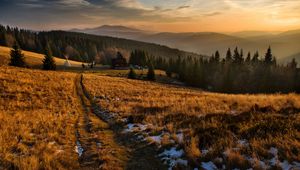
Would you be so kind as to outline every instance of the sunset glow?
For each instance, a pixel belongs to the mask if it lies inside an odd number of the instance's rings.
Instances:
[[[94,27],[107,24],[112,25],[122,25],[154,31],[183,32],[198,32],[203,31],[228,32],[254,30],[267,31],[283,31],[300,28],[300,1],[296,0],[209,0],[164,0],[166,1],[155,0],[59,0],[49,1],[45,0],[0,0],[0,18],[1,24],[6,24],[24,27],[34,29],[42,29],[46,30],[53,29],[60,29],[81,28]]]

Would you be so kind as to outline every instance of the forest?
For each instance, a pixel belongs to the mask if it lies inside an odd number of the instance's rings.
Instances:
[[[147,65],[147,63],[153,64],[156,69],[165,70],[168,76],[177,78],[188,85],[216,92],[231,93],[274,93],[279,92],[283,93],[294,92],[300,92],[300,71],[297,67],[297,63],[294,59],[286,65],[279,65],[276,61],[276,57],[273,56],[271,48],[270,46],[264,55],[260,56],[258,52],[254,52],[253,57],[249,51],[245,58],[244,55],[243,50],[236,47],[233,52],[229,48],[226,55],[227,56],[221,56],[217,50],[211,57],[203,58],[191,57],[193,56],[185,57],[180,56],[173,58],[167,59],[160,57],[153,57],[142,51],[136,50],[132,53],[129,62],[132,65]]]
[[[182,56],[190,56],[199,57],[200,55],[193,53],[177,50],[179,49],[173,49],[165,46],[131,40],[101,36],[92,35],[81,33],[70,32],[64,31],[49,31],[37,32],[24,29],[20,29],[15,27],[4,26],[0,25],[0,45],[5,46],[12,47],[15,42],[17,42],[21,49],[34,52],[40,53],[44,53],[45,46],[49,46],[54,56],[61,58],[69,57],[69,59],[77,61],[86,62],[90,62],[95,61],[98,63],[111,65],[111,58],[114,58],[116,54],[120,51],[124,56],[128,58],[130,52],[138,48],[140,50],[146,51],[148,53],[155,56],[167,57],[167,58],[179,55]]]

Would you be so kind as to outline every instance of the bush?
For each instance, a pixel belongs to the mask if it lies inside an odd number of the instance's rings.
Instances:
[[[56,70],[56,64],[53,57],[52,56],[51,50],[48,48],[46,48],[45,51],[45,57],[43,61],[43,69],[46,70]]]
[[[136,79],[136,74],[133,68],[130,68],[130,70],[128,74],[128,78],[131,79]]]
[[[147,78],[149,80],[154,81],[155,79],[155,73],[154,68],[152,64],[150,64],[148,69]]]
[[[11,66],[22,67],[26,67],[26,65],[25,61],[24,56],[21,51],[17,43],[16,42],[13,46],[13,49],[12,49],[10,54],[11,58],[9,65]]]

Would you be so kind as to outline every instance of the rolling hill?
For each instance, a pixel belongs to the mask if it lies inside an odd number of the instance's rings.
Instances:
[[[68,56],[71,60],[85,62],[99,61],[99,63],[110,64],[112,58],[116,57],[117,52],[121,52],[125,58],[129,58],[130,53],[135,50],[142,50],[149,54],[149,56],[166,57],[188,56],[199,57],[203,56],[192,52],[188,52],[165,46],[152,43],[126,39],[122,38],[116,38],[107,36],[103,36],[67,31],[49,31],[33,32],[33,31],[16,28],[5,27],[0,25],[0,45],[11,47],[16,40],[21,48],[28,51],[43,53],[45,45],[49,46],[54,56],[61,58]],[[128,31],[124,27],[122,31]],[[110,28],[106,28],[107,31]]]
[[[224,56],[228,48],[232,49],[236,47],[243,48],[245,54],[249,51],[253,53],[256,51],[258,51],[262,57],[269,46],[271,46],[274,54],[278,59],[278,61],[287,62],[285,59],[292,55],[300,52],[298,45],[300,42],[300,30],[289,31],[282,33],[273,33],[258,31],[246,31],[228,34],[209,32],[187,33],[171,33],[167,32],[159,33],[153,33],[121,26],[103,26],[95,29],[91,29],[77,30],[77,31],[91,34],[100,35],[106,35],[116,37],[124,38],[170,46],[170,47],[193,52],[205,55],[210,55],[217,50]]]
[[[131,39],[138,39],[138,38],[148,34],[151,34],[151,32],[149,32],[137,29],[121,26],[116,26],[105,25],[98,27],[94,28],[80,29],[73,29],[69,31],[74,32],[82,32],[84,33],[98,35],[115,37]]]

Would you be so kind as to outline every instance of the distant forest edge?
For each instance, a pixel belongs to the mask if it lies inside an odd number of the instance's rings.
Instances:
[[[171,58],[167,61],[161,58],[155,58],[151,60],[154,64],[155,68],[157,68],[165,70],[167,75],[171,77],[175,76],[177,78],[189,85],[216,92],[235,93],[274,93],[279,92],[283,93],[296,92],[300,93],[300,68],[296,68],[298,64],[294,58],[287,65],[279,65],[272,53],[271,47],[270,46],[262,56],[257,52],[251,55],[250,51],[245,57],[242,49],[235,48],[233,52],[229,48],[225,57],[221,57],[218,51],[209,58],[200,58],[184,57]]]
[[[201,57],[201,55],[189,52],[182,51],[177,49],[170,48],[166,46],[149,43],[141,42],[133,40],[103,36],[92,35],[81,33],[70,32],[62,31],[45,31],[37,32],[24,29],[20,29],[16,27],[12,27],[0,25],[0,45],[5,46],[12,47],[15,42],[17,42],[21,48],[21,49],[34,52],[40,53],[44,53],[44,47],[48,44],[54,56],[61,58],[69,57],[69,59],[77,61],[86,62],[90,62],[95,61],[99,63],[106,64],[111,64],[111,59],[116,56],[117,52],[121,52],[125,58],[129,59],[130,52],[136,49],[142,50],[146,52],[150,55],[163,57],[167,58],[177,56],[184,56]]]

